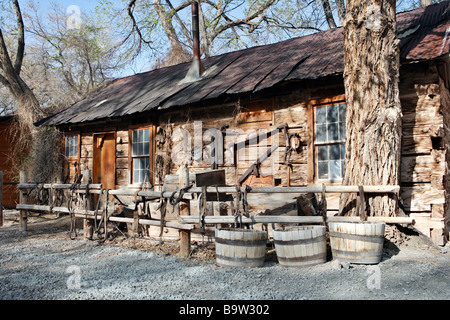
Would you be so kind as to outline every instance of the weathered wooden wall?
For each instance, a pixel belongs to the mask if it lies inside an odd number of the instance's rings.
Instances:
[[[10,128],[12,121],[12,117],[0,117],[0,171],[3,171],[4,176],[3,177],[3,182],[18,182],[18,177],[15,176],[13,171],[11,167],[11,159],[12,153],[11,146],[13,142],[12,137],[10,133]],[[19,194],[16,185],[8,184],[3,184],[3,204],[7,206],[15,206],[19,199]]]
[[[449,139],[448,134],[449,106],[448,91],[439,75],[437,66],[435,62],[424,63],[404,66],[401,71],[400,89],[403,114],[403,132],[401,174],[401,195],[404,211],[416,220],[416,228],[439,244],[443,244],[448,234],[448,229],[445,225],[445,220],[449,218],[447,198],[448,190],[447,182],[448,178]]]

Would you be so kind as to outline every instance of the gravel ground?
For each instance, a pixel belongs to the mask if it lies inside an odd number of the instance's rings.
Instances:
[[[316,266],[298,268],[288,268],[280,266],[274,257],[275,253],[269,254],[262,268],[226,268],[215,265],[213,245],[197,247],[191,258],[179,258],[174,253],[178,246],[167,244],[161,247],[149,240],[117,238],[104,243],[84,240],[80,236],[71,241],[68,230],[70,221],[68,217],[41,216],[29,218],[29,230],[26,236],[19,232],[17,222],[10,219],[0,229],[0,300],[98,300],[150,299],[167,300],[366,300],[403,300],[407,299],[450,300],[450,254],[447,247],[436,247],[417,234],[392,236],[385,246],[382,262],[376,266],[342,264],[332,260]]]

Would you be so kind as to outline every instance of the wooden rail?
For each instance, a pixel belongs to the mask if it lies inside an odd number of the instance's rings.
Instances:
[[[180,174],[179,188],[174,192],[146,190],[104,190],[101,184],[63,184],[59,183],[49,184],[26,183],[26,176],[21,172],[21,180],[17,186],[20,192],[20,202],[16,207],[20,212],[20,230],[26,231],[27,210],[69,213],[74,217],[84,219],[84,229],[93,224],[88,222],[96,219],[105,222],[123,222],[133,224],[134,228],[138,225],[156,226],[174,228],[180,230],[180,256],[188,256],[190,252],[190,232],[195,229],[195,225],[202,224],[216,225],[221,224],[255,224],[259,223],[266,224],[276,223],[287,224],[322,224],[332,221],[359,221],[361,217],[296,216],[265,215],[247,216],[240,214],[236,216],[206,216],[205,212],[199,216],[189,215],[189,201],[195,199],[194,194],[202,195],[206,193],[235,194],[246,195],[250,193],[290,193],[295,194],[322,193],[323,197],[327,193],[358,193],[362,212],[365,212],[363,197],[365,193],[373,193],[384,194],[389,193],[399,196],[400,186],[324,186],[292,187],[256,187],[240,186],[189,187],[184,175]],[[142,197],[151,200],[175,198],[180,202],[180,214],[177,220],[165,220],[163,213],[161,219],[140,219],[136,213],[134,218],[120,217],[109,215],[103,210],[93,210],[93,199],[91,198],[94,194],[103,195]],[[87,199],[89,194],[90,200],[86,202],[86,208],[82,209],[53,206],[52,193],[56,190],[66,190],[76,194],[84,195]],[[48,189],[50,197],[48,205],[27,204],[27,191],[34,189]],[[414,219],[407,217],[364,217],[364,220],[398,224],[414,224]],[[108,197],[104,196],[103,208],[108,208]],[[86,176],[90,177],[90,172],[86,172]]]

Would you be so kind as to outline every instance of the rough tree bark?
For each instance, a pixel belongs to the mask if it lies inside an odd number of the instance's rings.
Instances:
[[[343,0],[337,0],[335,1],[338,13],[339,19],[341,26],[345,25],[344,24],[346,10],[345,5],[345,1]]]
[[[399,76],[399,42],[396,36],[396,0],[370,0],[366,1],[348,0],[344,28],[344,41],[345,63],[344,79],[347,105],[346,121],[347,125],[347,134],[345,154],[345,170],[343,185],[399,185],[399,168],[401,152],[401,117],[402,117],[398,86]],[[368,215],[395,216],[398,210],[397,200],[392,195],[368,197]],[[340,201],[340,214],[355,215],[356,194],[342,194]]]

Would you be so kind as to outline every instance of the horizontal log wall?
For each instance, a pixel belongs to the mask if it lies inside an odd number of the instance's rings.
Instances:
[[[401,70],[400,88],[403,117],[402,125],[403,131],[401,173],[401,197],[403,201],[403,210],[417,221],[416,228],[435,242],[442,245],[448,238],[448,228],[444,224],[449,215],[447,202],[448,188],[446,184],[448,177],[449,140],[446,125],[450,119],[449,110],[448,89],[443,86],[438,71],[438,65],[434,62],[424,63],[404,66]]]

